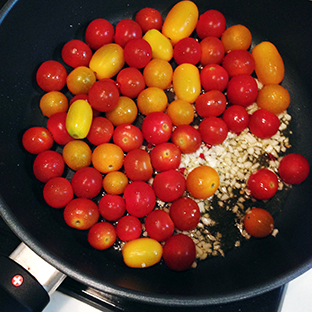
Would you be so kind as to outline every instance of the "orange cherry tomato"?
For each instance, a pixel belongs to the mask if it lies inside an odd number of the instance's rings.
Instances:
[[[193,106],[188,102],[184,100],[179,100],[179,99],[170,103],[167,109],[167,113],[171,119],[173,124],[177,126],[180,125],[190,124],[193,120],[195,114]]]
[[[128,184],[128,178],[123,172],[119,171],[113,171],[106,174],[103,180],[103,187],[105,191],[109,194],[114,195],[119,195],[123,193],[125,189],[125,188]]]
[[[88,92],[91,87],[96,80],[96,76],[94,72],[89,68],[85,66],[79,66],[72,70],[67,77],[66,83],[68,88],[70,92],[76,95],[79,94],[88,94]]]
[[[60,112],[66,112],[68,108],[68,100],[66,96],[62,93],[58,91],[51,91],[49,92],[44,94],[40,100],[40,104],[39,104],[41,111],[44,116],[49,117],[54,114]]]
[[[152,112],[161,112],[165,111],[166,108],[168,103],[168,100],[164,90],[156,87],[149,87],[140,92],[138,96],[137,101],[137,105],[140,112],[144,115],[146,115]]]

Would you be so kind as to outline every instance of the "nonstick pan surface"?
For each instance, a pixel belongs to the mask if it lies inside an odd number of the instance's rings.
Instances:
[[[65,225],[61,211],[47,207],[42,198],[42,184],[35,179],[32,173],[33,156],[24,151],[21,142],[23,131],[32,126],[47,124],[37,105],[42,94],[35,82],[35,73],[40,64],[49,59],[60,60],[60,51],[64,43],[74,38],[83,39],[84,30],[91,20],[101,17],[108,19],[114,24],[122,18],[132,18],[137,11],[144,7],[155,7],[165,16],[175,2],[160,0],[156,2],[147,0],[129,1],[99,1],[64,0],[60,1],[21,0],[8,2],[1,11],[0,38],[0,128],[1,215],[20,239],[46,260],[69,276],[87,285],[114,295],[155,304],[164,304],[178,306],[195,306],[229,302],[260,294],[284,284],[312,267],[312,225],[311,174],[302,185],[293,187],[275,220],[279,233],[276,238],[252,239],[239,248],[231,251],[224,257],[217,257],[200,262],[197,268],[180,273],[171,271],[164,264],[145,269],[131,269],[125,266],[120,254],[112,250],[103,252],[96,251],[87,245],[85,233],[73,230]],[[283,57],[286,71],[282,85],[288,89],[292,100],[289,111],[293,118],[291,125],[291,151],[301,153],[312,163],[312,125],[312,63],[310,55],[312,48],[312,3],[307,0],[288,1],[274,0],[217,0],[205,1],[195,1],[202,13],[208,9],[219,9],[226,17],[227,25],[242,24],[249,28],[253,36],[252,46],[264,40],[274,42]]]

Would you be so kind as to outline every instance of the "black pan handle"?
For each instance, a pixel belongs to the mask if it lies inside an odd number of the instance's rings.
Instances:
[[[27,247],[25,244],[21,243],[12,254],[8,258],[4,256],[0,256],[0,308],[1,312],[40,312],[46,307],[50,300],[50,296],[62,282],[66,276],[62,273],[53,267]]]

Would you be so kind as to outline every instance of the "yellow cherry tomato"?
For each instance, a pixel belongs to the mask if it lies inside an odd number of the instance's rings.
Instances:
[[[279,84],[283,80],[284,76],[284,63],[282,58],[274,44],[267,41],[264,41],[254,47],[252,51],[252,55],[255,61],[255,72],[258,78],[264,85],[269,84]]]
[[[149,87],[140,92],[138,96],[137,101],[137,105],[139,110],[142,114],[147,115],[152,112],[164,112],[166,108],[168,103],[168,99],[166,94],[165,94],[164,90],[156,87]]]
[[[180,65],[174,70],[173,77],[173,85],[176,95],[179,99],[184,100],[190,103],[195,102],[201,91],[201,87],[199,71],[195,65],[185,63]]]
[[[173,7],[169,12],[167,16],[164,21],[163,27],[162,28],[162,32],[165,36],[171,40],[172,45],[175,45],[178,41],[191,35],[195,28],[198,20],[199,12],[197,7],[194,2],[185,0],[179,2],[175,5]]]
[[[94,72],[89,68],[85,66],[79,66],[72,70],[67,77],[66,83],[68,88],[70,92],[76,95],[79,94],[88,94],[88,92],[91,87],[96,80],[96,76]]]
[[[171,43],[168,38],[164,36],[161,32],[155,29],[150,29],[152,30],[147,31],[143,37],[150,45],[152,49],[152,57],[162,59],[166,61],[170,61],[172,59],[173,55],[173,48]]]
[[[40,104],[39,104],[41,111],[43,115],[49,117],[54,114],[60,112],[66,112],[68,108],[68,100],[66,96],[62,93],[58,91],[52,91],[45,93],[40,100]]]
[[[91,59],[89,65],[90,69],[96,73],[97,79],[110,78],[114,76],[121,70],[125,63],[122,46],[114,43],[109,43],[96,50]]]
[[[88,102],[84,100],[77,100],[72,103],[68,111],[66,119],[66,128],[68,132],[73,138],[77,139],[81,139],[85,138],[88,134],[92,123],[93,113],[92,108]]]
[[[153,239],[149,238],[140,238],[129,241],[125,244],[122,249],[122,253],[125,264],[130,267],[135,268],[143,268],[152,266],[160,261],[162,256],[163,250],[161,244],[157,241]]]
[[[171,119],[173,124],[177,126],[180,125],[190,124],[193,121],[194,117],[194,109],[192,105],[188,102],[184,100],[179,100],[179,99],[170,103],[167,109],[167,113]]]

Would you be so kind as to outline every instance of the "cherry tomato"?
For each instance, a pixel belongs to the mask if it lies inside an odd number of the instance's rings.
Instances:
[[[243,74],[239,74],[231,78],[227,86],[227,96],[230,103],[234,105],[241,105],[246,107],[254,103],[258,95],[258,87],[257,83],[253,77],[249,75]]]
[[[116,240],[117,237],[115,227],[111,224],[107,222],[98,222],[91,227],[88,233],[88,241],[90,245],[94,248],[99,250],[103,250],[107,249],[113,245]]]
[[[203,87],[205,91],[214,90],[224,91],[228,83],[229,78],[228,74],[225,69],[221,66],[217,64],[208,64],[201,70],[200,75],[200,79],[202,86]]]
[[[227,101],[225,96],[221,91],[217,90],[211,90],[209,91],[204,93],[200,95],[199,96],[196,100],[195,105],[197,113],[202,117],[207,117],[212,116],[216,117],[222,114],[225,110]]]
[[[148,114],[143,121],[142,126],[142,130],[143,136],[147,142],[157,145],[158,144],[163,143],[168,141],[171,135],[172,129],[172,122],[169,116],[166,114],[162,112],[153,112],[149,114]]]
[[[257,45],[253,48],[252,52],[255,62],[255,71],[258,78],[264,85],[269,84],[279,84],[283,80],[285,71],[284,64],[283,60],[276,47],[271,42],[264,41]]]
[[[198,204],[192,199],[188,197],[182,197],[172,202],[170,209],[169,214],[176,228],[182,231],[189,231],[195,229],[198,224],[200,220],[200,212]]]
[[[179,40],[175,45],[173,51],[173,57],[177,64],[188,63],[195,65],[200,61],[202,53],[201,48],[201,46],[198,41],[193,38],[189,37]]]
[[[38,84],[41,89],[47,92],[52,91],[59,91],[65,86],[67,74],[65,67],[60,63],[56,61],[52,60],[50,60],[43,63],[42,63],[37,71],[36,76],[36,80]]]
[[[113,41],[115,31],[113,25],[108,21],[102,18],[98,18],[90,22],[88,26],[87,27],[85,34],[85,39],[87,43],[91,48],[92,49],[96,50],[106,44],[114,42]]]
[[[92,56],[92,52],[90,48],[87,44],[80,40],[75,39],[67,42],[63,47],[61,53],[63,61],[68,65],[74,68],[78,67],[79,66],[88,66],[90,60]]]
[[[106,193],[108,194],[115,195],[119,195],[123,193],[125,189],[129,182],[127,177],[123,172],[119,171],[113,171],[106,174],[103,180],[103,187]]]
[[[91,228],[97,222],[99,218],[99,214],[98,207],[92,200],[84,198],[75,198],[67,204],[64,210],[64,219],[67,225],[73,228],[81,230],[86,230]]]
[[[194,243],[191,238],[184,234],[178,234],[172,236],[168,239],[167,239],[163,248],[163,258],[166,265],[171,269],[177,271],[182,271],[186,270],[191,267],[195,260],[196,254],[196,248]]]
[[[68,108],[68,100],[66,96],[62,93],[58,91],[51,91],[47,93],[46,93],[41,97],[40,101],[39,106],[43,115],[47,117],[49,117],[54,114],[58,112],[66,112]]]
[[[149,113],[156,112],[164,112],[166,108],[168,103],[168,99],[166,94],[164,90],[160,88],[156,87],[149,87],[141,91],[137,99],[137,105],[140,112],[144,115],[148,115]]]
[[[227,54],[224,58],[222,64],[222,65],[227,71],[230,77],[232,77],[239,74],[244,74],[251,75],[255,69],[255,61],[251,53],[245,50],[244,50],[238,49],[240,50],[233,50],[228,53]]]
[[[158,241],[164,241],[168,239],[173,234],[174,230],[174,224],[168,213],[162,210],[154,210],[147,215],[145,219],[145,227],[146,231],[149,236],[150,237]]]
[[[196,26],[196,32],[199,38],[202,39],[209,36],[212,37],[217,37],[217,38],[221,37],[221,36],[224,31],[226,27],[226,21],[224,15],[220,12],[216,10],[208,10],[202,14],[200,16]]]
[[[45,185],[43,191],[43,196],[45,200],[48,205],[54,208],[62,208],[66,206],[73,198],[73,189],[71,184],[66,178],[60,177],[54,177],[56,178],[51,178]]]
[[[270,170],[266,168],[261,168],[251,174],[248,180],[247,185],[247,186],[251,193],[251,195],[257,199],[262,200],[266,200],[274,196],[278,188],[278,180],[276,174]]]
[[[84,167],[76,171],[71,180],[71,183],[73,188],[74,194],[78,197],[88,198],[91,199],[98,195],[100,193],[102,186],[102,175],[99,171],[92,167]]]
[[[76,94],[78,95],[74,95],[74,97],[70,100],[69,105],[70,105],[77,100],[80,99],[84,100],[88,102],[88,95],[86,94]]]
[[[161,244],[157,241],[151,238],[140,238],[127,242],[122,248],[122,253],[123,259],[126,265],[133,268],[144,268],[152,266],[159,262],[161,260],[163,249]]]
[[[121,147],[124,152],[128,152],[132,150],[133,149],[137,149],[141,147],[143,143],[143,135],[141,130],[137,127],[131,124],[121,124],[116,127],[113,134],[113,140],[115,144]]]
[[[51,115],[47,122],[47,127],[51,133],[53,137],[53,139],[57,144],[64,145],[68,143],[70,141],[74,140],[74,139],[68,132],[66,128],[66,123],[67,113],[65,112],[61,112]]]
[[[205,66],[209,64],[220,64],[224,58],[225,52],[223,44],[220,39],[219,39],[215,37],[205,37],[200,43],[201,48],[202,52],[200,63],[204,66]]]
[[[150,153],[151,162],[153,167],[156,171],[164,171],[172,169],[176,169],[179,167],[181,160],[181,152],[179,148],[174,144],[169,142],[165,142],[154,146]]]
[[[142,225],[140,221],[137,217],[131,215],[127,215],[119,219],[119,220],[116,227],[117,235],[122,241],[130,241],[136,239],[137,239],[141,236],[142,230]]]
[[[38,154],[43,151],[46,150],[50,149],[53,145],[53,139],[52,135],[49,130],[43,127],[32,127],[30,128],[24,132],[22,139],[22,143],[24,148],[30,153],[34,154]]]
[[[137,148],[138,149],[133,149],[129,151],[125,157],[124,162],[124,167],[125,173],[130,180],[135,181],[142,180],[140,181],[145,181],[149,180],[152,176],[153,172],[153,169],[149,153],[144,150]]]
[[[184,177],[179,171],[172,169],[165,171],[161,172],[156,175],[153,181],[153,188],[157,197],[161,200],[165,202],[170,202],[182,196],[186,188],[186,182]]]
[[[202,142],[202,140],[201,135],[199,131],[193,127],[189,125],[180,125],[175,128],[173,132],[172,131],[171,141],[180,148],[181,152],[186,154],[191,153],[193,153],[198,150]]]
[[[100,200],[98,206],[100,215],[105,219],[109,221],[116,221],[120,219],[124,214],[126,210],[125,200],[120,196],[116,195],[109,194],[105,194]]]
[[[222,143],[226,138],[228,133],[228,129],[227,125],[224,121],[223,119],[216,117],[205,117],[201,122],[198,129],[204,142],[210,145],[217,145]]]
[[[90,143],[97,146],[104,143],[108,143],[112,137],[113,136],[114,128],[113,124],[106,118],[101,116],[100,116],[93,118],[92,122],[87,138]]]
[[[176,96],[180,99],[193,103],[199,95],[201,91],[200,75],[198,69],[194,64],[185,63],[180,65],[174,70],[173,75],[172,81]]]
[[[249,128],[252,133],[258,137],[262,139],[270,138],[271,137],[275,134],[276,134],[278,130],[280,125],[280,121],[278,117],[274,114],[270,112],[263,109],[259,109],[252,114],[249,119]]]
[[[267,211],[261,208],[253,208],[249,211],[248,211],[244,219],[244,226],[246,230],[251,236],[259,238],[262,238],[267,236],[273,231],[274,227],[274,220],[270,213]]]
[[[93,84],[89,90],[88,96],[88,100],[91,106],[95,109],[101,112],[107,112],[113,109],[117,106],[119,98],[119,91],[115,84],[111,83],[112,82],[103,81],[99,80]]]
[[[226,123],[229,130],[235,133],[239,133],[245,129],[246,129],[249,123],[249,115],[245,108],[243,106],[239,105],[235,105],[228,107],[224,112],[224,113],[222,117],[225,122]]]
[[[131,67],[137,68],[140,69],[146,66],[151,59],[152,57],[152,49],[150,45],[147,41],[142,38],[136,38],[138,39],[133,39],[131,40],[125,45],[124,50],[124,58],[126,63]]]
[[[64,160],[60,154],[54,151],[50,150],[47,150],[40,152],[36,157],[33,164],[33,172],[36,178],[40,181],[44,183],[46,183],[49,179],[62,176],[65,166]]]
[[[145,216],[154,209],[156,203],[156,199],[155,194],[152,188],[148,183],[141,181],[134,181],[126,186],[124,193],[124,198],[126,202],[126,209],[130,214],[139,218]]]
[[[185,0],[187,1],[181,1],[174,5],[169,12],[166,17],[163,24],[162,29],[162,33],[168,38],[169,38],[174,46],[178,41],[191,35],[195,29],[198,19],[199,14],[198,9],[195,3],[191,1]]]
[[[190,172],[187,177],[186,182],[186,187],[188,192],[194,197],[200,199],[208,198],[212,196],[217,190],[219,186],[220,182],[219,176],[216,170],[209,166],[203,165],[198,167],[197,167]]]
[[[161,15],[159,11],[153,8],[143,8],[136,13],[135,20],[141,27],[143,32],[144,33],[151,29],[161,30],[162,24],[163,24],[163,20]]]
[[[96,81],[96,76],[94,72],[88,67],[84,66],[78,66],[71,71],[67,77],[66,83],[68,88],[70,92],[76,95],[79,94],[88,94],[89,91],[91,87]]]
[[[299,184],[303,182],[308,176],[310,171],[310,166],[308,161],[303,155],[296,153],[292,153],[283,157],[279,165],[279,174],[281,178],[285,183],[294,184]]]
[[[116,79],[119,84],[119,89],[121,94],[128,97],[132,98],[136,98],[139,94],[140,92],[144,90],[145,86],[145,83],[143,75],[137,68],[131,67],[126,67],[128,68],[123,68],[118,74],[116,78]]]
[[[184,100],[179,100],[179,99],[171,102],[167,108],[167,113],[171,119],[173,124],[177,126],[180,125],[193,123],[192,122],[194,119],[195,114],[194,110],[193,105],[188,102]]]
[[[114,39],[115,43],[119,45],[123,48],[125,47],[125,46],[130,40],[140,38],[142,37],[142,30],[140,26],[136,21],[129,19],[121,19],[117,24],[115,30],[115,34]]]

